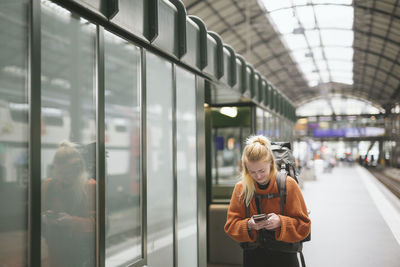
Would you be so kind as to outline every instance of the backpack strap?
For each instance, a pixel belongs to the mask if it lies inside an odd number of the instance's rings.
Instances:
[[[280,208],[282,216],[284,213],[284,206],[286,203],[286,194],[287,196],[286,187],[286,182],[287,174],[286,170],[282,169],[277,175],[276,182],[277,180],[278,193],[270,194],[255,194],[254,196],[256,203],[258,213],[262,213],[261,207],[260,203],[261,199],[270,199],[278,197],[280,197]],[[249,206],[245,205],[246,207],[246,217],[250,219],[250,213]]]
[[[280,170],[282,171],[278,172],[276,180],[277,180],[277,185],[280,198],[280,207],[281,213],[283,216],[284,212],[284,206],[286,203],[286,194],[287,196],[286,188],[286,184],[287,172],[284,170]]]
[[[302,267],[306,267],[306,265],[304,257],[302,250],[300,251],[299,251],[301,263]]]

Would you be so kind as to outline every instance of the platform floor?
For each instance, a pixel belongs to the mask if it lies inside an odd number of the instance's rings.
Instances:
[[[396,198],[385,188],[365,169],[357,165],[351,166],[338,166],[328,173],[317,173],[315,181],[308,181],[304,182],[303,194],[307,204],[312,222],[312,240],[304,244],[304,251],[307,267],[377,267],[400,267],[400,201]]]

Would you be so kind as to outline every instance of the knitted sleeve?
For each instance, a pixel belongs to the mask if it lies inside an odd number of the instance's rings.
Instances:
[[[238,242],[253,242],[256,240],[257,234],[254,230],[249,233],[247,226],[247,222],[250,218],[246,218],[246,210],[244,202],[242,197],[240,196],[242,191],[242,185],[239,181],[235,186],[231,199],[229,208],[227,214],[227,219],[226,223],[224,227],[225,232],[233,239]]]
[[[82,207],[85,211],[83,216],[72,216],[73,220],[72,230],[79,235],[81,233],[89,233],[89,234],[93,233],[95,229],[96,207],[95,200],[96,202],[96,183],[94,179],[90,179],[86,185],[87,203]]]
[[[286,202],[284,210],[284,215],[279,215],[281,222],[281,227],[275,231],[275,235],[276,239],[281,241],[288,242],[297,242],[302,240],[307,237],[310,231],[311,227],[311,223],[303,196],[300,189],[298,185],[294,179],[288,176],[287,181],[287,193]]]

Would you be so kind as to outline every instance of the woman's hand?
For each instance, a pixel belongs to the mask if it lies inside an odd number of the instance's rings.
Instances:
[[[280,227],[281,226],[281,222],[280,218],[277,214],[273,213],[269,213],[268,215],[267,213],[267,218],[269,218],[265,221],[267,222],[264,228],[268,230],[272,230]]]
[[[63,212],[60,212],[59,214],[59,218],[57,220],[57,224],[63,226],[72,226],[73,224],[73,217],[67,213]]]
[[[56,225],[57,223],[58,213],[55,212],[51,210],[47,210],[41,213],[42,224],[43,223],[47,225]]]
[[[248,220],[247,225],[250,230],[259,230],[265,228],[268,224],[268,220],[262,220],[258,222],[255,222],[253,216]]]

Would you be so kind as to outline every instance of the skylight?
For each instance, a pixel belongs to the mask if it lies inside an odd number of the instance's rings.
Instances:
[[[262,0],[260,4],[263,4],[277,30],[282,35],[282,40],[290,51],[294,59],[303,73],[310,87],[312,87],[322,83],[335,82],[353,85],[353,44],[354,34],[352,29],[354,13],[352,5],[352,0],[307,0]]]
[[[332,96],[329,100],[331,104],[334,109],[335,114],[347,115],[370,114],[377,114],[383,111],[372,105],[373,104],[366,101],[350,97],[344,98],[340,96]],[[326,108],[328,104],[326,99],[322,97],[301,105],[296,109],[296,115],[299,116],[332,115],[332,109]]]

